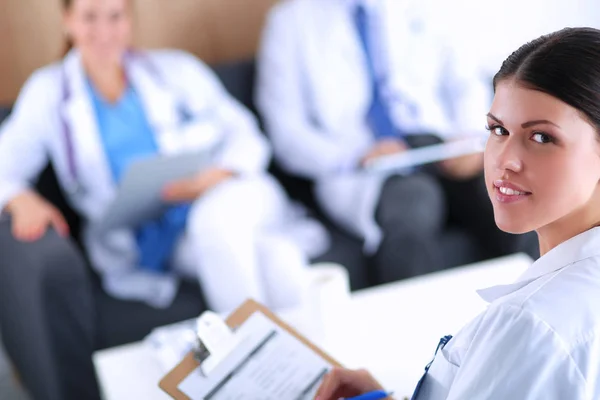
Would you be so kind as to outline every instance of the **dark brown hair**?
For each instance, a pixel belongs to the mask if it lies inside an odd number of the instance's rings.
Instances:
[[[600,132],[600,30],[591,28],[566,28],[559,31],[543,36],[524,45],[509,56],[503,63],[499,71],[495,76],[493,82],[495,90],[498,83],[507,79],[515,79],[521,84],[528,88],[546,93],[579,110],[583,117]]]

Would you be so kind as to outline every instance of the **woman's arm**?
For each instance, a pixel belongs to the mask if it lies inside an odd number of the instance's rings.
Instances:
[[[478,399],[498,400],[513,399],[537,399],[550,400],[591,398],[586,394],[588,384],[571,354],[575,349],[553,330],[552,326],[526,308],[513,304],[492,305],[486,312],[461,362],[448,394],[447,400]]]
[[[50,112],[49,99],[52,84],[49,70],[40,70],[32,75],[26,83],[20,93],[12,113],[0,127],[0,210],[4,210],[10,201],[30,188],[32,181],[37,177],[48,161],[46,133],[51,122],[49,116]]]

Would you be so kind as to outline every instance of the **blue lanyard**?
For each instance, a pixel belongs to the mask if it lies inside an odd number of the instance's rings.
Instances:
[[[435,351],[433,359],[426,365],[424,373],[420,380],[418,382],[414,392],[410,400],[416,400],[424,382],[430,368],[437,355],[438,351],[444,348],[447,343],[452,339],[452,335],[447,335],[442,337],[439,342]]]

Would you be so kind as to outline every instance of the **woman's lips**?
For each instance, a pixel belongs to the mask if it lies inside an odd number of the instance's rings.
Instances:
[[[496,198],[499,202],[504,203],[513,203],[524,199],[528,197],[533,194],[531,192],[514,183],[504,180],[495,180],[494,183],[494,190],[496,194]]]

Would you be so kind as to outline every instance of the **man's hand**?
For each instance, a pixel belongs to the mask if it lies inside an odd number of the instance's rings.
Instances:
[[[395,139],[385,139],[376,143],[370,150],[361,160],[361,166],[364,166],[370,162],[380,157],[387,155],[398,154],[408,149],[405,143],[399,140]]]
[[[441,170],[449,177],[459,180],[466,180],[474,177],[482,172],[483,168],[483,154],[474,154],[446,160],[440,162]]]
[[[235,173],[229,170],[220,168],[211,168],[198,174],[193,177],[176,181],[167,185],[163,191],[163,199],[169,202],[176,203],[192,202],[201,196],[210,189],[227,180],[233,177]]]

